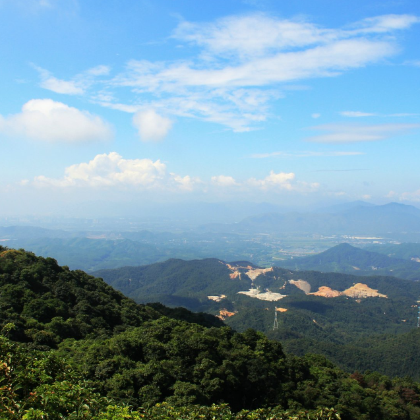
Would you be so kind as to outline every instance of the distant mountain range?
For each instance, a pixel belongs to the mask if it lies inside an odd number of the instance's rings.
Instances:
[[[346,243],[343,243],[316,255],[288,260],[280,262],[282,267],[297,270],[313,270],[325,272],[332,272],[349,273],[357,275],[388,275],[413,280],[420,280],[420,263],[415,260],[410,260],[388,256],[383,253],[374,252],[354,247]],[[377,246],[370,249],[377,249]],[[420,251],[417,255],[420,257]]]
[[[333,256],[327,256],[326,266],[318,260],[298,261],[303,266],[297,266],[297,260],[284,261],[285,257],[292,255],[304,255],[310,252],[322,251],[344,240],[353,243],[372,241],[377,237],[384,237],[383,242],[394,240],[405,242],[420,240],[420,210],[414,207],[395,203],[379,206],[363,202],[354,202],[326,208],[312,213],[281,213],[279,209],[265,205],[252,207],[254,211],[271,209],[277,211],[247,218],[235,224],[209,224],[196,229],[170,231],[124,230],[86,230],[82,231],[50,229],[33,226],[14,226],[0,227],[0,244],[15,248],[24,248],[42,256],[55,258],[60,264],[90,272],[101,269],[150,264],[176,258],[187,260],[212,257],[227,261],[246,260],[264,266],[279,264],[295,269],[313,269],[322,271],[347,272],[360,275],[371,274],[378,268],[377,274],[393,275],[417,280],[416,258],[420,260],[420,252],[402,251],[402,248],[392,249],[385,246],[369,250],[397,258],[406,259],[404,255],[410,255],[411,264],[394,261],[378,262],[379,257],[356,255]],[[340,257],[340,262],[332,260]]]
[[[420,233],[420,209],[412,206],[396,203],[390,203],[385,205],[368,205],[364,204],[348,205],[337,210],[330,209],[326,212],[306,213],[270,213],[248,217],[235,224],[208,224],[201,226],[201,230],[212,232],[242,232],[286,234],[297,233],[333,235],[383,235],[395,233]]]
[[[403,243],[399,244],[375,244],[367,246],[364,249],[386,255],[390,257],[398,258],[417,262],[420,261],[420,243]]]

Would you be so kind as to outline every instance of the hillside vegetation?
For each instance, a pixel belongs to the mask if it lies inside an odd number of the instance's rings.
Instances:
[[[310,351],[323,354],[348,371],[374,369],[389,375],[409,375],[420,380],[420,365],[414,360],[407,364],[405,358],[397,357],[398,353],[405,354],[405,341],[412,343],[412,352],[420,351],[420,335],[413,334],[417,321],[417,301],[420,295],[420,283],[387,276],[356,276],[338,273],[323,273],[315,271],[293,271],[276,267],[269,269],[261,269],[247,262],[226,263],[216,258],[192,261],[172,260],[147,266],[98,271],[97,275],[138,302],[158,301],[166,305],[183,306],[191,310],[208,312],[223,318],[225,323],[239,331],[254,328],[281,342],[287,351],[300,355]],[[275,312],[279,327],[273,330]]]
[[[83,273],[58,266],[54,260],[41,258],[30,253],[0,248],[0,304],[2,309],[0,347],[0,416],[9,419],[131,419],[145,418],[266,419],[306,418],[315,419],[337,418],[338,413],[344,419],[415,419],[420,417],[420,387],[410,379],[391,379],[376,373],[348,374],[320,356],[308,355],[302,358],[285,354],[280,344],[253,330],[237,333],[225,326],[208,327],[197,324],[204,319],[191,313],[190,322],[172,318],[170,308],[165,316],[155,307],[137,305],[99,280]],[[188,318],[182,310],[176,317]]]

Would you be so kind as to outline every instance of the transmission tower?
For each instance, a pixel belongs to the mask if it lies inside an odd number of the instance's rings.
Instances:
[[[278,328],[278,320],[277,316],[278,316],[276,308],[275,309],[275,314],[274,319],[273,330],[279,329]]]
[[[420,300],[416,302],[419,304],[417,305],[418,307],[417,325],[417,329],[418,328],[420,327]]]

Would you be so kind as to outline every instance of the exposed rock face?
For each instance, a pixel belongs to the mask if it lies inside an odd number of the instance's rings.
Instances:
[[[382,294],[378,293],[378,290],[372,289],[368,286],[366,284],[358,283],[356,284],[350,288],[342,292],[342,294],[353,298],[381,297],[386,298],[387,298],[387,295]]]
[[[225,309],[223,309],[219,311],[219,315],[216,315],[216,317],[222,320],[224,320],[229,317],[233,316],[237,313],[235,312],[230,312]]]
[[[325,286],[321,286],[318,290],[319,291],[309,294],[317,296],[322,296],[327,298],[331,298],[341,296],[346,296],[357,299],[363,298],[374,297],[380,297],[387,298],[387,296],[378,292],[377,290],[371,288],[365,284],[358,283],[353,286],[341,292],[336,290],[334,290],[329,287]]]
[[[250,268],[246,273],[247,276],[253,281],[260,275],[268,272],[273,271],[273,269],[272,267],[264,269],[255,269],[250,267]]]
[[[310,294],[316,296],[320,296],[328,298],[332,298],[337,297],[342,295],[343,293],[339,291],[331,289],[331,288],[326,286],[322,286],[320,287],[319,287],[318,291]]]
[[[311,290],[311,285],[306,281],[300,279],[298,280],[289,280],[289,283],[296,286],[296,287],[305,292],[305,294],[309,294]]]
[[[248,291],[241,291],[237,293],[239,294],[243,294],[253,298],[256,298],[260,300],[269,301],[277,301],[287,296],[279,293],[275,293],[268,290],[265,292],[260,292],[259,289],[252,289],[252,288]]]
[[[229,275],[231,279],[241,278],[241,274],[240,269],[247,270],[245,273],[251,280],[253,282],[258,276],[267,272],[273,271],[273,267],[263,269],[259,268],[254,268],[251,266],[234,266],[230,264],[227,263],[226,266],[233,272]]]
[[[229,264],[226,264],[227,268],[233,272],[229,275],[231,279],[234,279],[239,278],[240,280],[241,274],[238,270],[239,267],[235,267]]]
[[[293,279],[288,281],[288,282],[301,290],[308,295],[320,296],[328,298],[332,298],[342,296],[346,296],[356,299],[372,297],[380,297],[387,298],[387,296],[378,292],[378,290],[372,289],[367,284],[358,283],[343,291],[335,290],[327,286],[322,286],[315,292],[311,293],[311,287],[310,283],[302,279],[294,280]],[[280,293],[271,292],[271,291],[267,289],[263,292],[254,286],[254,281],[257,277],[266,273],[274,271],[273,267],[267,268],[255,268],[251,266],[243,266],[227,264],[226,265],[231,272],[229,275],[231,279],[241,278],[241,269],[243,274],[246,274],[251,281],[251,288],[247,291],[240,291],[239,294],[243,294],[253,298],[268,301],[277,301],[287,296]],[[220,296],[208,296],[208,298],[217,302],[218,302],[227,296],[222,295]],[[359,270],[359,267],[353,266],[353,270]],[[287,280],[285,284],[281,289],[284,289],[287,284]],[[376,267],[372,267],[374,270]]]
[[[217,296],[208,296],[208,299],[216,302],[220,302],[221,300],[226,298],[228,296],[224,295],[219,295]]]

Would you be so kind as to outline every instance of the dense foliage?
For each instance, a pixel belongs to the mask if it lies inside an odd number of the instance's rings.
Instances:
[[[81,339],[90,335],[111,334],[114,330],[120,331],[130,326],[137,326],[147,319],[157,318],[159,314],[151,308],[138,305],[101,281],[79,270],[71,271],[66,267],[60,267],[54,259],[37,257],[33,254],[20,250],[12,250],[0,249],[0,324],[14,323],[15,327],[11,333],[13,338],[22,341],[32,342],[38,345],[54,346],[65,338]]]
[[[133,409],[123,403],[134,395],[128,391],[133,388],[121,389],[123,382],[134,375],[146,377],[144,369],[129,369],[127,365],[133,365],[133,357],[123,356],[127,349],[114,350],[113,358],[114,364],[120,364],[120,374],[106,373],[106,365],[103,360],[90,360],[91,366],[97,365],[97,380],[100,375],[107,375],[114,378],[110,383],[114,395],[106,397],[101,389],[95,386],[94,381],[86,379],[86,365],[83,372],[68,364],[56,350],[40,351],[18,344],[0,335],[0,417],[7,419],[92,419],[101,420],[134,419],[231,419],[362,419],[420,419],[420,386],[408,379],[393,380],[375,373],[347,375],[320,356],[307,356],[303,358],[283,358],[279,360],[282,372],[276,380],[274,371],[269,385],[262,384],[263,379],[256,376],[256,366],[252,367],[252,362],[256,357],[267,358],[248,348],[244,343],[260,345],[270,341],[255,333],[251,332],[236,338],[242,341],[242,351],[232,353],[226,367],[230,372],[229,382],[237,381],[235,388],[240,391],[242,385],[246,392],[250,392],[252,400],[248,404],[258,405],[256,399],[268,399],[273,397],[259,394],[265,388],[275,385],[279,393],[277,403],[250,410],[245,409],[233,410],[226,404],[197,405],[191,402],[200,385],[194,386],[192,377],[176,383],[165,403],[154,404],[159,385],[165,391],[165,377],[169,382],[174,375],[169,371],[169,365],[179,369],[178,364],[191,365],[193,361],[185,361],[174,356],[167,360],[155,360],[148,373],[151,385],[140,388],[144,406]],[[216,366],[209,366],[208,376],[202,364],[196,366],[194,372],[201,367],[204,378],[202,389],[209,385]],[[133,332],[131,340],[126,336],[125,345],[140,338]],[[251,369],[248,365],[246,357],[251,357]],[[245,397],[240,393],[237,397],[239,402]],[[254,379],[244,376],[254,374]],[[7,333],[7,327],[2,331]]]

